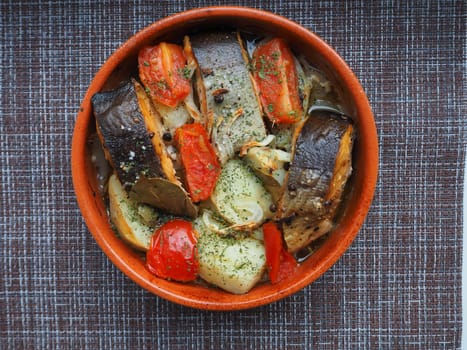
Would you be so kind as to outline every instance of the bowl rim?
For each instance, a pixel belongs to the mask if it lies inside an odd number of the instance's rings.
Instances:
[[[180,12],[158,20],[145,27],[132,36],[111,54],[92,79],[80,106],[73,131],[71,155],[72,180],[78,204],[88,229],[99,246],[113,263],[128,277],[143,288],[160,297],[182,305],[205,310],[238,310],[256,307],[280,300],[297,292],[312,283],[334,264],[346,251],[358,233],[370,208],[376,186],[379,160],[378,139],[374,118],[366,95],[358,79],[344,60],[319,36],[291,20],[271,12],[243,6],[209,6]],[[360,126],[364,128],[366,146],[370,160],[365,167],[365,183],[361,190],[361,198],[355,211],[355,215],[340,247],[323,257],[313,270],[285,285],[268,285],[267,293],[235,295],[221,291],[230,297],[209,298],[194,297],[180,291],[176,292],[167,289],[167,283],[156,278],[147,279],[135,269],[136,259],[126,259],[119,254],[119,249],[105,237],[111,229],[107,218],[105,219],[96,211],[96,199],[86,174],[87,170],[86,159],[87,131],[92,119],[91,96],[102,88],[106,80],[122,60],[132,50],[138,47],[142,41],[148,41],[158,32],[187,21],[204,20],[207,16],[215,19],[224,18],[238,18],[249,21],[270,21],[276,28],[280,27],[302,37],[320,47],[319,52],[331,66],[348,89],[355,104],[357,113],[366,117],[365,122]]]

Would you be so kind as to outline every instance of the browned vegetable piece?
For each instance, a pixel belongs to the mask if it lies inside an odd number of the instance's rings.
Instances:
[[[329,232],[332,227],[332,222],[342,198],[345,185],[352,171],[352,162],[351,157],[353,141],[353,127],[349,120],[327,113],[319,112],[310,116],[301,129],[297,140],[294,154],[287,179],[284,194],[279,203],[278,217],[283,223],[284,238],[290,252],[294,252],[306,246],[313,240]]]

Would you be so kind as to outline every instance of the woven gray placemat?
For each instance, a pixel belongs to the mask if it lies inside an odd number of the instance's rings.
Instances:
[[[271,305],[239,312],[224,313],[199,311],[179,306],[147,293],[117,270],[97,246],[81,218],[71,183],[70,150],[73,127],[80,102],[92,77],[107,57],[132,34],[159,18],[194,6],[190,1],[49,1],[3,1],[0,5],[0,237],[0,348],[112,349],[119,348],[200,349],[452,349],[459,346],[461,333],[462,198],[467,125],[466,116],[466,5],[461,1],[388,2],[384,1],[232,1],[228,4],[247,5],[279,13],[316,32],[338,51],[359,77],[373,107],[380,140],[380,176],[373,204],[364,226],[349,250],[338,263],[312,285],[292,296]],[[224,4],[219,1],[199,1],[196,6]]]

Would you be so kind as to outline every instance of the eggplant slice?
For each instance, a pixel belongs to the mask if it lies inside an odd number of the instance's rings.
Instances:
[[[198,65],[197,81],[196,83],[201,112],[207,117],[206,125],[222,165],[237,152],[246,143],[253,141],[262,141],[266,136],[266,129],[263,121],[260,107],[254,91],[248,68],[243,55],[241,46],[236,33],[214,33],[203,33],[190,37],[191,47]]]
[[[329,113],[318,112],[312,114],[304,124],[298,135],[294,155],[286,181],[286,186],[279,204],[278,218],[283,224],[284,239],[290,252],[295,252],[306,246],[312,241],[329,232],[333,227],[332,222],[342,198],[345,185],[352,171],[352,161],[351,157],[353,141],[353,127],[349,120]]]
[[[98,134],[102,144],[107,159],[115,170],[120,182],[127,188],[132,186],[141,176],[152,177],[165,177],[160,160],[156,155],[151,140],[151,136],[147,131],[141,109],[138,103],[135,88],[131,81],[115,90],[106,92],[96,93],[91,100],[96,121]]]

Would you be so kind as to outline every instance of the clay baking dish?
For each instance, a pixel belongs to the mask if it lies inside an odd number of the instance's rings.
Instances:
[[[273,302],[295,293],[313,282],[334,264],[347,249],[357,234],[370,207],[377,179],[378,161],[378,149],[377,134],[371,109],[364,91],[357,78],[341,57],[318,36],[294,22],[269,12],[243,7],[209,7],[190,10],[164,18],[148,26],[133,36],[111,55],[94,77],[81,104],[74,130],[72,144],[72,177],[78,203],[87,226],[98,244],[111,261],[126,275],[139,285],[154,294],[176,303],[196,308],[215,310],[235,310],[255,307]],[[275,285],[267,283],[260,284],[244,295],[234,295],[221,290],[198,285],[173,282],[157,278],[146,269],[140,256],[119,239],[111,228],[103,198],[98,195],[96,171],[92,163],[88,140],[90,135],[95,131],[95,122],[90,100],[93,94],[111,86],[134,69],[138,50],[145,45],[177,39],[190,32],[208,29],[222,29],[226,27],[275,35],[283,38],[294,48],[299,49],[313,65],[323,71],[341,91],[350,113],[354,119],[358,132],[354,148],[354,170],[351,180],[351,190],[344,205],[345,209],[336,228],[322,246],[302,264],[292,277]]]

